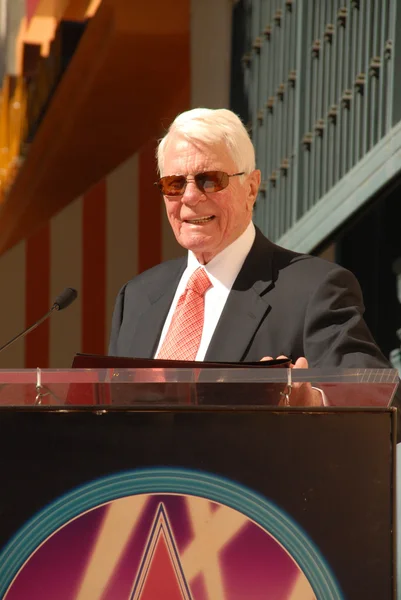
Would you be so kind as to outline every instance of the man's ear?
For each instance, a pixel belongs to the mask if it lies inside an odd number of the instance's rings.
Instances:
[[[261,171],[257,169],[252,172],[248,177],[248,183],[249,187],[248,196],[248,205],[250,209],[252,209],[256,201],[257,196],[259,189],[261,181]]]

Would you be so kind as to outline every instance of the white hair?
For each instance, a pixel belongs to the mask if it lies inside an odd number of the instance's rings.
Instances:
[[[172,123],[166,135],[161,140],[157,149],[157,156],[158,170],[162,176],[164,172],[164,160],[167,146],[170,139],[176,135],[182,136],[191,143],[198,144],[214,145],[223,142],[226,146],[239,172],[250,173],[255,169],[255,151],[251,140],[243,124],[237,115],[228,109],[215,109],[197,108],[179,114]]]

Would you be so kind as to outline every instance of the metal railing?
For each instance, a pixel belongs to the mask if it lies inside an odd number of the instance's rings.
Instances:
[[[249,125],[257,156],[257,163],[262,172],[262,187],[255,211],[255,221],[271,239],[278,240],[285,234],[329,192],[356,165],[367,155],[401,118],[401,44],[401,5],[397,8],[397,0],[243,0],[241,18],[245,18],[247,49],[243,57],[243,88],[250,118]]]

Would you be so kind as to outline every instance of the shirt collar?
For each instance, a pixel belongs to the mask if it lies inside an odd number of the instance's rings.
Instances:
[[[254,242],[256,233],[255,227],[252,220],[245,231],[233,242],[213,258],[210,262],[205,265],[201,265],[191,250],[188,254],[187,272],[189,277],[198,267],[203,267],[206,271],[214,287],[218,288],[222,287],[230,290]]]

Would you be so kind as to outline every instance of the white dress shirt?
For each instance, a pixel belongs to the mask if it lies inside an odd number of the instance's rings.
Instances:
[[[251,221],[244,233],[231,244],[214,257],[207,265],[201,265],[190,250],[188,254],[188,263],[179,283],[171,306],[162,330],[161,336],[155,356],[156,358],[168,330],[179,298],[185,290],[188,280],[196,269],[200,267],[205,270],[212,284],[205,294],[205,302],[204,323],[200,345],[195,359],[199,361],[204,360],[207,350],[231,289],[253,244],[256,234],[254,225]]]

